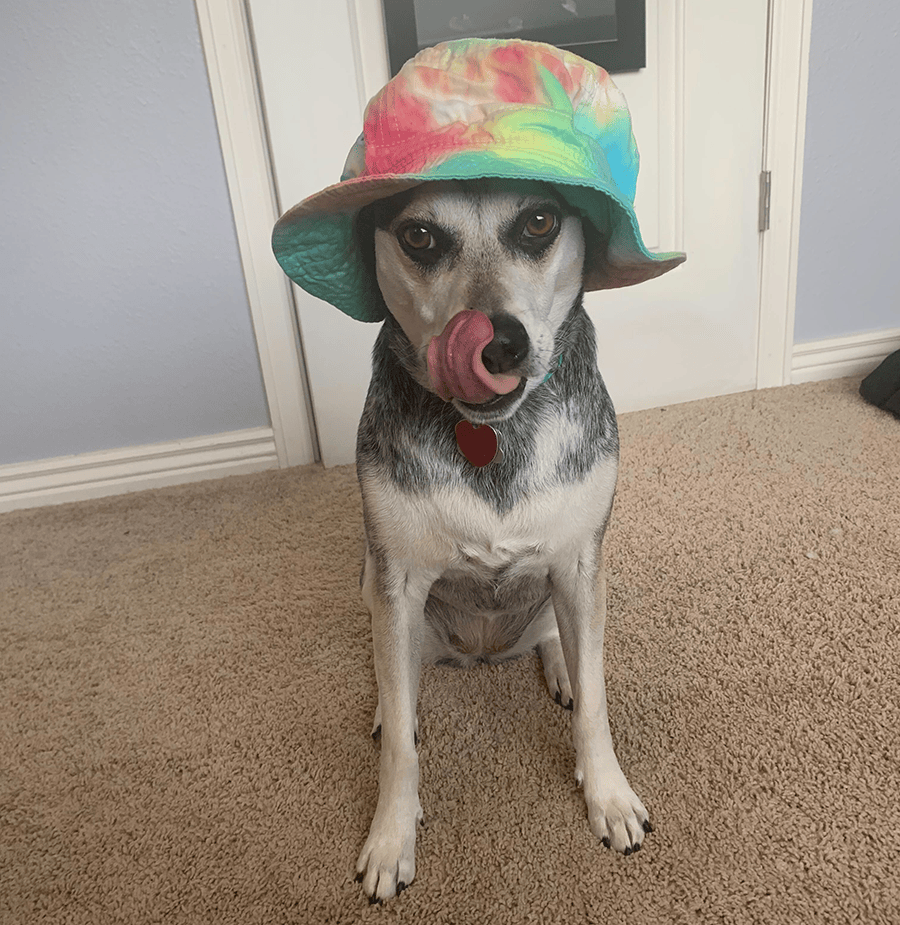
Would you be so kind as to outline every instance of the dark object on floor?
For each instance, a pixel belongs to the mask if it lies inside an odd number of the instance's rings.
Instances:
[[[862,381],[859,391],[863,398],[869,402],[900,417],[900,349],[891,354],[869,375]]]

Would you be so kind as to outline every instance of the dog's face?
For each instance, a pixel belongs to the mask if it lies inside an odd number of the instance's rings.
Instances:
[[[508,392],[475,403],[452,397],[461,414],[476,423],[502,419],[514,413],[525,396],[552,372],[555,333],[581,292],[585,245],[581,221],[546,184],[485,180],[430,182],[382,203],[372,219],[376,278],[385,303],[409,339],[415,355],[405,363],[422,386],[437,392],[428,360],[429,343],[443,333],[451,319],[467,308],[486,314],[494,329],[494,339],[483,349],[483,363],[489,373],[521,380]]]

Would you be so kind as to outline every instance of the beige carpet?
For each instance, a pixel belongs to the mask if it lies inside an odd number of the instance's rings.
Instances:
[[[607,658],[611,715],[619,759],[657,829],[633,858],[614,855],[593,841],[574,780],[569,715],[549,699],[536,658],[470,672],[435,667],[424,670],[420,697],[422,798],[428,822],[419,839],[417,881],[395,903],[369,907],[352,877],[374,805],[378,751],[368,735],[376,699],[368,623],[356,586],[363,540],[353,469],[302,468],[0,516],[0,922],[6,923],[339,923],[365,921],[440,923],[900,923],[900,632],[900,421],[861,402],[851,381],[838,381],[728,397],[622,417],[622,476],[608,544],[611,590]]]

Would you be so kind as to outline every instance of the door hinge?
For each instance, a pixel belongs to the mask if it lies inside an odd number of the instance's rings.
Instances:
[[[759,186],[759,201],[758,228],[759,232],[763,232],[769,229],[770,225],[771,180],[771,171],[763,171],[760,173]]]

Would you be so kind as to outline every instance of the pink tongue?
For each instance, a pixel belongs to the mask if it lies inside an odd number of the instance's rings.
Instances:
[[[519,377],[489,373],[483,362],[481,353],[494,337],[494,330],[487,316],[477,310],[464,310],[455,315],[448,323],[442,333],[431,340],[427,355],[428,367],[432,383],[439,396],[446,401],[454,397],[470,403],[483,403],[499,394],[507,394],[515,389],[519,383]]]

